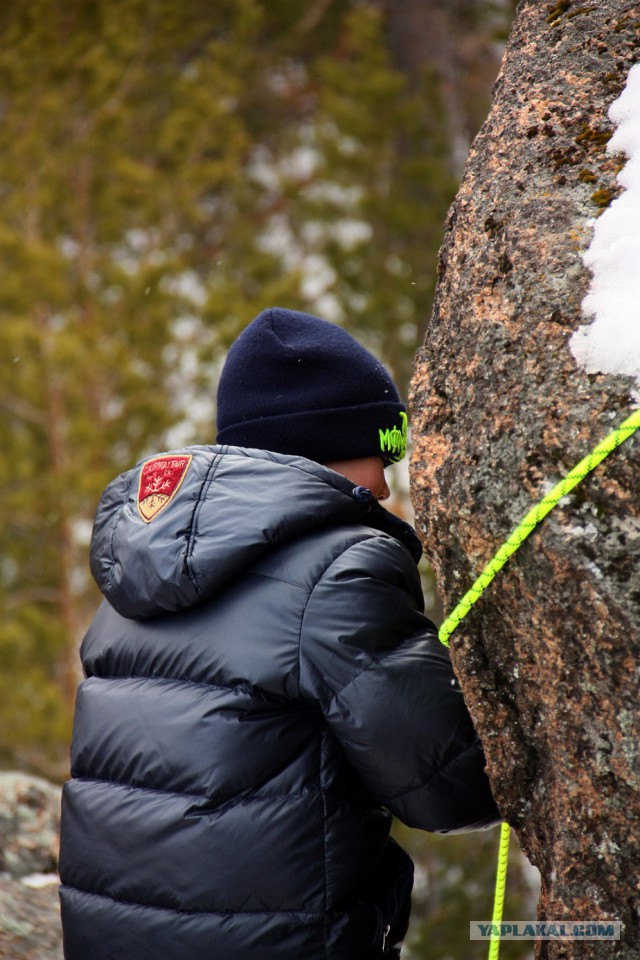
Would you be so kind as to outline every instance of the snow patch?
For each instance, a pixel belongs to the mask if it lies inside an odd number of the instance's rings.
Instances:
[[[592,241],[582,259],[592,272],[590,288],[582,304],[584,315],[594,317],[592,322],[577,329],[570,340],[570,348],[578,364],[588,373],[598,372],[633,376],[640,382],[640,63],[630,69],[625,88],[619,98],[610,105],[608,115],[617,128],[607,145],[608,153],[626,153],[628,160],[616,179],[625,191],[595,220]]]
[[[21,878],[21,883],[26,886],[33,889],[39,889],[48,885],[60,882],[58,874],[52,873],[35,873]]]

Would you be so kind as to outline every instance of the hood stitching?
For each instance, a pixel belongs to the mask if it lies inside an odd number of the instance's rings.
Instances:
[[[225,451],[220,451],[214,455],[213,459],[202,482],[198,496],[195,503],[187,535],[187,543],[185,555],[185,571],[197,594],[202,598],[206,596],[201,589],[198,580],[198,576],[193,568],[191,560],[194,552],[197,535],[197,520],[203,504],[207,498],[207,492],[213,481]]]
[[[111,525],[111,531],[109,541],[109,569],[105,586],[104,595],[111,594],[113,586],[113,579],[116,561],[115,556],[115,540],[117,528],[120,522],[123,513],[126,509],[128,504],[132,486],[130,479],[135,472],[133,469],[125,473],[122,478],[125,489],[127,494],[121,507],[116,513]]]

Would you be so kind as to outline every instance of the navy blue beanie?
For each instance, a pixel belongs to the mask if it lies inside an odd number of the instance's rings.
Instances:
[[[406,449],[406,412],[390,375],[381,363],[341,327],[305,313],[274,307],[264,311],[247,327],[230,348],[219,382],[217,404],[217,443],[256,448],[305,457],[321,463],[380,455],[387,464],[401,459]]]

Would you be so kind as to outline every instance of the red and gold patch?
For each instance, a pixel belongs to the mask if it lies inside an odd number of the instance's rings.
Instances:
[[[177,493],[186,475],[192,459],[192,455],[168,455],[154,458],[145,463],[140,474],[137,503],[137,508],[140,515],[147,524],[152,521],[171,501]]]

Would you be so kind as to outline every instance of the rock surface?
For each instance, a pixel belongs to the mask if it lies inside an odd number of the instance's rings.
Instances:
[[[626,0],[523,2],[519,5],[490,114],[472,147],[459,193],[449,213],[441,252],[435,304],[425,341],[417,357],[411,397],[414,450],[411,471],[416,519],[447,610],[453,607],[527,510],[638,405],[637,386],[630,377],[586,374],[577,367],[567,342],[575,329],[586,322],[580,308],[590,280],[581,258],[592,237],[592,219],[620,191],[615,178],[625,158],[605,153],[613,129],[606,110],[619,95],[640,49],[640,6]],[[494,790],[504,815],[516,827],[522,847],[543,876],[539,916],[549,919],[618,919],[624,922],[623,944],[539,944],[538,957],[640,957],[638,864],[640,860],[640,715],[637,709],[640,605],[640,436],[636,435],[604,462],[522,547],[451,638],[453,660],[485,747]]]
[[[60,789],[42,779],[17,773],[0,773],[0,958],[8,960],[63,960],[58,900],[57,863],[58,856]]]

